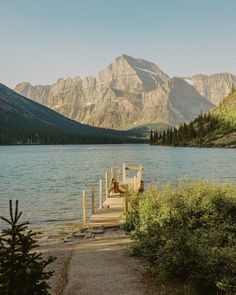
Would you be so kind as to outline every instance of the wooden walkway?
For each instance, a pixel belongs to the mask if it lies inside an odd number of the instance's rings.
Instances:
[[[91,197],[92,209],[93,213],[86,224],[86,193],[84,189],[83,194],[83,218],[85,227],[80,229],[79,235],[88,233],[87,237],[83,236],[79,243],[72,243],[73,250],[69,265],[68,264],[67,284],[63,292],[64,295],[92,295],[96,294],[103,295],[138,295],[155,294],[147,292],[150,285],[145,282],[146,273],[144,269],[137,260],[127,256],[124,252],[131,243],[130,237],[124,233],[124,231],[118,228],[122,222],[125,222],[125,216],[127,216],[127,202],[125,197],[127,188],[138,192],[142,186],[142,167],[128,167],[124,163],[121,168],[113,166],[110,170],[105,173],[105,186],[100,178],[99,187],[99,204],[99,208],[95,209],[95,202],[94,184],[91,188]],[[132,171],[128,178],[125,173],[130,170]]]
[[[122,221],[124,221],[124,216],[125,198],[123,197],[109,197],[103,204],[103,209],[97,209],[94,214],[91,215],[89,224],[92,226],[103,226],[108,227],[119,226]]]
[[[128,213],[128,205],[126,201],[125,195],[125,191],[130,189],[137,192],[142,188],[143,184],[142,177],[142,173],[143,167],[139,166],[137,167],[133,167],[127,166],[123,163],[122,167],[116,167],[114,163],[110,170],[105,173],[105,194],[106,198],[104,202],[102,202],[103,197],[102,190],[102,181],[100,178],[100,194],[99,198],[100,208],[96,209],[94,207],[94,187],[92,190],[92,214],[89,220],[88,224],[86,222],[86,205],[84,205],[83,211],[85,216],[83,216],[84,224],[87,224],[89,227],[97,227],[101,226],[106,227],[118,227],[122,223],[126,222],[126,218]],[[126,175],[127,171],[133,171],[134,176],[128,178]],[[86,204],[85,197],[84,199],[84,204]]]

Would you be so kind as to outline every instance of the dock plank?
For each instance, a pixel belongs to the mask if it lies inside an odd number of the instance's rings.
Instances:
[[[103,204],[104,209],[97,209],[94,214],[92,214],[88,223],[92,226],[119,226],[122,222],[122,217],[124,214],[124,197],[117,198],[113,197],[115,198],[109,197]]]

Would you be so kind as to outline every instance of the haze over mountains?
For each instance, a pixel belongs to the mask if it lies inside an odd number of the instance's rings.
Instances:
[[[205,113],[221,100],[226,95],[230,92],[232,84],[236,84],[236,76],[227,73],[208,76],[203,75],[181,78],[171,78],[156,65],[148,61],[141,59],[136,59],[126,55],[122,55],[95,77],[87,77],[83,79],[77,77],[57,80],[57,82],[51,85],[38,85],[34,86],[27,82],[23,82],[14,87],[17,92],[50,108],[76,121],[94,126],[116,129],[127,129],[147,127],[152,128],[162,128],[172,125],[177,125],[182,122],[190,122],[201,112]]]

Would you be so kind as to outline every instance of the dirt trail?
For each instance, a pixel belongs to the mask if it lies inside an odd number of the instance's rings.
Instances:
[[[102,230],[100,234],[85,233],[85,237],[81,237],[81,225],[69,224],[63,226],[41,229],[42,235],[39,240],[40,244],[39,250],[45,258],[52,255],[57,257],[56,261],[50,265],[48,269],[56,271],[49,281],[49,284],[52,288],[49,294],[56,295],[119,295],[131,295],[152,294],[158,295],[174,294],[170,292],[166,292],[168,288],[155,280],[137,258],[133,257],[129,257],[127,251],[130,245],[131,241],[128,235],[118,228],[109,228]]]
[[[135,258],[127,256],[125,252],[131,240],[124,234],[105,236],[100,238],[84,240],[75,245],[74,244],[74,249],[68,270],[68,283],[64,290],[63,295],[111,295],[123,295],[121,294],[129,295],[154,294],[151,290],[151,286],[145,281],[146,271]]]

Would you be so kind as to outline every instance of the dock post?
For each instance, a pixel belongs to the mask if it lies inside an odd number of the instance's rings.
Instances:
[[[123,178],[123,184],[125,184],[126,180],[126,165],[127,164],[123,163],[123,174],[122,172],[123,176],[122,174]]]
[[[113,170],[111,165],[110,171],[111,175],[111,179],[113,179]]]
[[[127,194],[125,197],[125,221],[127,224],[128,220],[128,203]]]
[[[100,178],[99,193],[99,207],[101,210],[102,206],[102,178]]]
[[[139,173],[140,177],[140,182],[142,179],[142,171],[143,169],[141,165],[139,165],[139,169],[140,169]]]
[[[108,174],[106,171],[105,176],[106,190],[106,200],[108,197]]]
[[[95,212],[95,197],[94,188],[94,184],[92,184],[91,189],[92,204],[92,214],[96,213]]]
[[[114,178],[115,178],[115,167],[114,160],[111,167],[111,177]]]
[[[137,174],[137,188],[139,189],[141,185],[142,176],[142,172],[140,171],[138,171]]]
[[[86,192],[84,188],[83,191],[83,225],[86,225]]]
[[[116,166],[115,161],[113,161],[113,169],[114,173],[114,177],[117,181],[117,170],[115,164]]]

